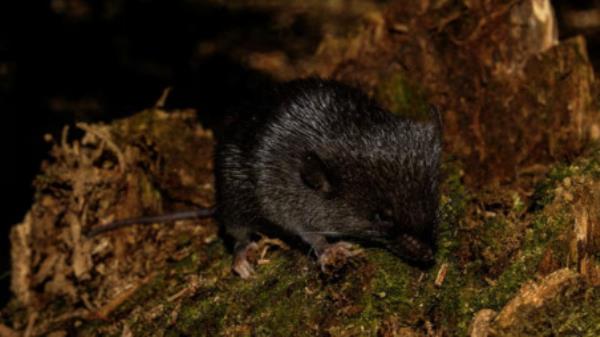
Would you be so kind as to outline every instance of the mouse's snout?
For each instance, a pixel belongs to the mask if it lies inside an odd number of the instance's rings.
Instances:
[[[428,243],[414,236],[404,233],[402,233],[395,237],[392,244],[389,248],[393,253],[411,262],[428,266],[433,265],[435,261],[434,245]]]

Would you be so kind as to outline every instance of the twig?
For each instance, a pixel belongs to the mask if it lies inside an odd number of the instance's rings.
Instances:
[[[260,250],[260,255],[257,262],[258,265],[266,264],[271,261],[265,258],[268,251],[269,247],[274,246],[278,247],[283,250],[288,250],[289,248],[284,242],[279,239],[274,239],[266,237],[261,235],[261,239],[257,243]]]
[[[437,287],[441,287],[446,277],[447,272],[448,268],[448,264],[447,263],[443,263],[440,268],[439,270],[436,278],[434,284]]]
[[[35,328],[32,332],[32,336],[46,336],[51,328],[52,329],[57,325],[70,320],[78,318],[84,320],[91,318],[87,309],[78,309],[71,312],[64,314],[52,319],[46,323],[40,325]]]
[[[30,314],[28,318],[28,321],[23,337],[28,337],[32,336],[32,333],[34,328],[35,322],[37,319],[38,313],[36,312],[34,312]]]
[[[165,106],[166,102],[167,99],[172,89],[172,87],[166,87],[163,91],[161,95],[157,101],[154,106],[156,108],[162,108]]]
[[[76,126],[81,129],[94,135],[104,141],[117,157],[117,158],[121,173],[125,172],[125,157],[123,153],[119,148],[113,141],[111,137],[98,129],[91,126],[86,123],[77,123]]]
[[[167,301],[170,302],[177,300],[185,295],[194,294],[197,290],[199,286],[199,282],[197,277],[192,277],[194,278],[190,279],[188,283],[189,285],[176,293],[167,298]]]
[[[111,300],[97,311],[95,315],[98,318],[106,320],[111,313],[127,300],[142,286],[148,283],[154,276],[154,274],[148,276],[136,285],[129,289],[124,291]]]
[[[0,337],[17,337],[20,335],[12,329],[3,324],[0,324]]]

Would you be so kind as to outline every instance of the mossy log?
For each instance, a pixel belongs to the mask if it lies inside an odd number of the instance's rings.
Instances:
[[[82,230],[106,220],[212,203],[212,135],[196,123],[193,112],[152,109],[109,125],[79,125],[80,133],[71,137],[66,128],[62,139],[54,144],[52,156],[35,183],[38,191],[34,205],[23,221],[12,231],[13,281],[15,298],[5,310],[5,322],[15,330],[30,330],[30,335],[63,334],[73,330],[79,335],[117,335],[128,331],[137,336],[212,336],[401,336],[465,336],[471,328],[472,336],[547,335],[560,331],[562,335],[598,335],[600,331],[600,166],[600,149],[592,150],[570,165],[557,165],[539,185],[527,204],[513,191],[498,191],[492,196],[466,188],[461,182],[463,171],[453,160],[445,161],[446,178],[442,199],[442,219],[436,265],[428,271],[412,267],[384,250],[369,249],[334,274],[323,274],[309,255],[265,240],[255,278],[244,281],[230,272],[231,254],[226,248],[213,220],[189,221],[121,229],[90,240],[81,235]]]
[[[36,196],[30,211],[11,233],[13,299],[0,315],[0,335],[55,336],[78,335],[179,336],[599,336],[600,328],[600,148],[592,142],[599,139],[598,89],[580,37],[560,43],[518,31],[527,0],[500,3],[431,1],[408,6],[391,3],[367,10],[355,28],[336,32],[330,24],[312,54],[294,58],[282,52],[265,53],[237,51],[250,66],[284,79],[313,74],[359,83],[396,113],[411,113],[416,105],[422,106],[421,94],[440,107],[444,115],[447,156],[444,161],[442,216],[436,265],[427,271],[414,268],[384,250],[369,249],[334,274],[322,274],[310,255],[264,239],[255,279],[242,280],[230,273],[231,257],[212,219],[129,227],[89,240],[81,235],[88,227],[115,219],[213,204],[212,133],[199,125],[193,111],[164,111],[157,107],[109,124],[79,124],[54,141],[50,157],[35,182]],[[530,38],[548,43],[530,47]]]

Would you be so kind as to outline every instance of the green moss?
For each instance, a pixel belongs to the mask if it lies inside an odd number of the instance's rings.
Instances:
[[[501,214],[497,214],[496,217],[486,220],[476,233],[477,237],[474,245],[478,251],[479,258],[486,270],[486,274],[494,275],[507,263],[511,253],[519,247],[519,243],[521,239],[521,235],[517,223],[511,221]]]
[[[216,295],[217,289],[215,289],[198,292],[194,297],[183,302],[181,309],[177,318],[177,322],[175,329],[181,334],[189,336],[216,336],[223,326],[229,305],[227,301]]]
[[[512,211],[516,213],[521,213],[525,211],[526,209],[526,205],[521,198],[517,192],[513,193],[513,200]]]
[[[234,277],[222,279],[218,286],[219,291],[204,293],[185,303],[186,308],[178,318],[177,328],[183,335],[203,335],[193,333],[199,325],[207,326],[215,333],[221,333],[222,327],[243,326],[252,326],[252,335],[259,336],[283,335],[288,336],[312,336],[316,325],[341,333],[352,326],[366,336],[375,335],[381,319],[387,315],[400,312],[409,317],[415,316],[414,309],[418,307],[419,317],[423,317],[424,306],[416,300],[415,291],[419,291],[419,280],[420,271],[405,264],[385,251],[377,250],[368,250],[368,261],[357,262],[337,279],[324,279],[306,257],[301,257],[295,252],[273,257],[269,264],[260,266],[256,278],[251,281],[245,281]],[[307,270],[304,272],[289,272],[298,270]]]
[[[459,265],[458,256],[462,223],[468,204],[473,198],[462,183],[463,172],[459,162],[452,160],[448,160],[443,163],[442,171],[447,175],[442,187],[441,207],[440,211],[441,217],[438,236],[438,250],[436,256],[437,265],[432,268],[426,276],[426,281],[423,289],[419,295],[422,299],[422,311],[433,317],[435,325],[446,326],[457,336],[465,335],[469,320],[472,316],[471,311],[468,281],[464,268]],[[443,263],[448,267],[445,278],[440,287],[434,285],[434,281]]]
[[[572,176],[574,173],[572,168],[566,165],[559,165],[554,167],[543,181],[537,185],[534,194],[532,198],[533,202],[533,210],[539,210],[554,200],[554,190],[559,182],[563,180],[564,178]]]
[[[591,337],[600,335],[600,287],[586,289],[580,286],[573,286],[558,294],[552,298],[541,308],[530,307],[522,309],[518,317],[517,323],[505,329],[496,329],[496,337],[510,336],[587,336]]]
[[[593,144],[588,150],[588,154],[583,158],[570,165],[564,164],[559,164],[553,167],[544,180],[537,185],[532,199],[533,201],[532,205],[533,210],[539,210],[554,200],[555,190],[564,179],[576,176],[582,176],[586,175],[595,180],[600,179],[600,144]]]
[[[165,273],[161,273],[156,276],[149,282],[141,287],[136,291],[134,295],[129,298],[118,308],[110,315],[115,316],[123,316],[130,312],[140,304],[138,303],[145,303],[150,301],[156,298],[156,294],[161,292],[163,290],[169,288]]]
[[[531,228],[527,230],[525,238],[521,248],[513,259],[511,263],[494,282],[491,286],[485,288],[479,297],[478,308],[486,308],[499,309],[509,300],[525,281],[530,280],[537,273],[537,269],[544,254],[549,247],[559,256],[566,254],[567,245],[566,242],[560,242],[562,233],[569,230],[568,222],[563,217],[559,216],[549,218],[544,215],[540,215],[534,221]],[[566,264],[566,257],[561,260]]]
[[[370,319],[396,313],[404,319],[408,319],[412,314],[413,309],[415,305],[414,299],[414,291],[416,286],[414,282],[419,273],[416,269],[409,266],[399,261],[397,257],[392,255],[387,252],[379,250],[373,250],[369,255],[375,269],[375,276],[371,285],[370,291],[363,299],[363,304],[366,310],[363,313],[363,319]]]
[[[555,243],[561,232],[567,229],[567,224],[561,217],[550,220],[540,216],[536,221],[523,241],[521,249],[517,255],[511,259],[500,275],[495,279],[484,279],[482,260],[473,261],[461,268],[455,260],[451,258],[447,259],[448,269],[445,280],[441,288],[435,288],[429,283],[423,294],[418,294],[426,300],[427,311],[433,312],[437,325],[446,327],[451,332],[451,336],[466,336],[468,327],[474,314],[481,309],[488,308],[499,310],[509,301],[520,288],[525,281],[530,280],[536,273],[537,267],[547,247]],[[502,224],[497,223],[490,225],[488,236],[493,239],[494,233],[501,233]],[[430,273],[429,277],[434,277],[435,273]]]
[[[379,83],[381,84],[376,88],[375,97],[387,107],[392,112],[401,116],[418,119],[425,119],[429,118],[429,111],[427,102],[424,97],[422,90],[414,84],[409,82],[401,73],[395,73]]]
[[[436,325],[445,326],[452,332],[454,336],[467,336],[466,332],[471,318],[474,311],[473,302],[477,294],[474,290],[478,288],[469,283],[470,281],[464,273],[453,262],[449,267],[443,284],[441,288],[437,290],[436,296],[432,297],[430,305],[437,320]],[[436,289],[431,290],[436,292]]]
[[[460,227],[460,222],[463,218],[468,204],[472,198],[467,191],[462,181],[464,172],[459,163],[451,160],[447,160],[442,165],[442,171],[447,176],[442,185],[442,191],[440,203],[440,222],[438,230],[438,249],[436,257],[438,261],[443,261],[449,259],[457,248],[459,243],[458,237],[458,231]]]
[[[571,228],[570,207],[562,207],[547,209],[540,209],[529,218],[530,222],[519,223],[524,219],[514,214],[521,214],[524,210],[522,201],[514,199],[513,205],[508,214],[496,216],[472,230],[461,231],[459,238],[456,231],[460,229],[460,222],[468,199],[468,194],[461,185],[456,166],[450,168],[443,195],[442,206],[442,218],[455,220],[442,223],[440,227],[440,247],[439,258],[448,263],[448,270],[443,286],[438,289],[426,289],[420,296],[427,300],[428,311],[432,312],[436,325],[447,327],[453,337],[467,335],[468,326],[474,314],[481,309],[488,308],[499,310],[509,301],[526,281],[533,279],[546,252],[551,250],[556,268],[569,266],[568,238]],[[582,168],[587,173],[593,172],[592,165],[583,165],[561,166],[552,171],[548,179],[556,183],[571,175],[581,173]],[[476,259],[470,258],[466,265],[459,265],[457,259],[457,249],[461,242],[471,247],[480,247],[482,256]],[[490,277],[489,271],[496,262],[499,273],[496,277]],[[507,251],[509,242],[514,246],[513,253]],[[550,187],[549,191],[553,194],[554,187]],[[429,272],[429,278],[436,275]],[[456,217],[453,211],[458,210]]]
[[[524,219],[514,215],[524,212],[523,201],[515,197],[506,214],[484,221],[474,228],[467,228],[463,221],[469,203],[473,198],[463,185],[460,165],[447,160],[443,167],[447,177],[442,187],[441,218],[436,266],[428,270],[421,270],[408,265],[385,250],[366,248],[366,258],[354,261],[336,277],[326,277],[320,273],[313,260],[295,250],[269,252],[269,263],[258,266],[256,277],[251,280],[242,280],[230,273],[231,256],[219,239],[184,259],[170,265],[168,270],[133,297],[132,301],[150,309],[162,305],[165,309],[153,322],[133,317],[130,325],[138,335],[155,335],[161,326],[170,325],[169,336],[237,335],[242,336],[314,336],[325,332],[331,336],[376,336],[383,320],[393,316],[399,318],[399,325],[414,327],[427,321],[444,328],[450,336],[465,336],[474,313],[483,308],[499,310],[514,296],[522,284],[535,276],[545,253],[550,250],[560,267],[568,265],[568,235],[570,220],[568,207],[544,207]],[[583,318],[593,322],[591,306],[598,303],[592,301],[580,308],[574,308],[575,316],[565,316],[549,323],[555,313],[549,310],[546,318],[539,318],[539,322],[561,331],[596,331]],[[182,289],[182,282],[191,274],[197,274],[200,281],[194,296],[185,298],[178,307],[167,298]],[[592,173],[594,164],[579,164],[557,167],[547,178],[555,184],[582,169]],[[464,255],[465,247],[479,247],[487,252],[482,258]],[[435,286],[434,281],[443,264],[448,268],[442,285]],[[124,317],[131,309],[129,301],[115,315]],[[493,275],[488,271],[494,263],[499,264],[498,273]],[[507,241],[515,245],[515,249],[507,254],[505,250]],[[520,238],[514,242],[510,240],[517,230]],[[548,193],[552,193],[556,187],[548,186]],[[171,312],[179,312],[174,322]]]
[[[197,266],[199,258],[197,254],[193,253],[182,259],[175,264],[174,268],[178,275],[183,275],[191,273],[196,271]]]
[[[309,280],[301,275],[289,272],[297,267],[294,260],[287,256],[274,256],[268,264],[259,266],[256,277],[250,281],[242,280],[234,276],[227,277],[220,280],[213,292],[205,292],[200,296],[196,296],[193,301],[186,301],[184,306],[185,314],[179,317],[176,326],[183,335],[199,335],[194,332],[199,326],[208,326],[213,334],[219,334],[223,327],[242,326],[247,325],[253,327],[253,335],[259,336],[266,335],[300,335],[292,333],[304,322],[309,322],[316,317],[315,308],[311,304],[311,298],[305,291]]]

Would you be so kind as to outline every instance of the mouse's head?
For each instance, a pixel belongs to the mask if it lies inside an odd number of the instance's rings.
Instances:
[[[379,244],[407,260],[420,264],[433,262],[435,246],[435,234],[438,221],[438,192],[441,145],[441,126],[439,112],[434,108],[428,121],[416,121],[398,117],[381,109],[360,91],[333,82],[301,82],[287,92],[279,111],[266,129],[256,154],[257,192],[265,218],[297,234],[319,233],[333,239],[348,239]]]
[[[332,237],[343,238],[381,245],[397,255],[417,264],[430,264],[434,259],[436,230],[438,225],[439,183],[439,166],[441,147],[440,129],[437,112],[431,114],[435,121],[422,122],[399,119],[391,115],[383,124],[377,123],[366,128],[360,128],[360,135],[352,132],[332,143],[314,148],[302,157],[299,174],[307,194],[311,192],[312,218],[311,225],[315,231],[320,230]]]

